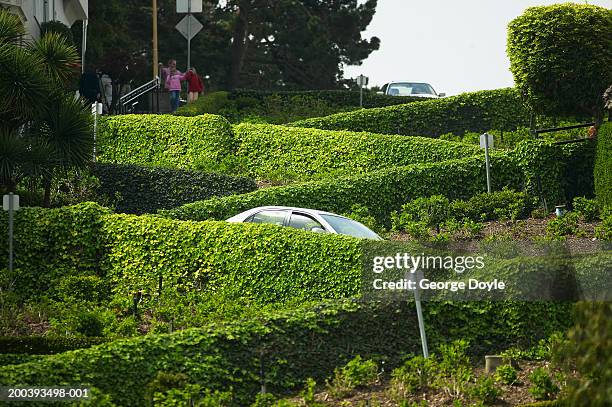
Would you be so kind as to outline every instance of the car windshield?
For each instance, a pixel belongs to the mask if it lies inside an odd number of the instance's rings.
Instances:
[[[337,233],[351,236],[359,238],[363,238],[375,240],[381,240],[381,238],[375,233],[360,223],[350,219],[338,216],[326,214],[321,214],[321,217],[327,221]]]
[[[432,87],[428,84],[424,83],[394,83],[389,85],[388,92],[386,92],[390,95],[400,96],[421,95],[429,95],[436,96],[435,92]]]

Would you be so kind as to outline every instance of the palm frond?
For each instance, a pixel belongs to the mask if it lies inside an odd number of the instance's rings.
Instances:
[[[0,43],[15,43],[19,41],[25,33],[25,29],[19,17],[5,10],[0,9]]]
[[[75,47],[70,44],[65,36],[55,32],[48,32],[39,40],[31,44],[30,48],[33,54],[38,56],[43,62],[46,73],[51,80],[58,85],[63,85],[78,71],[79,65],[79,57]]]
[[[41,68],[43,62],[39,57],[30,53],[26,49],[7,43],[0,43],[0,96],[0,116],[5,120],[20,122],[34,117],[39,111],[44,110],[47,104],[47,96],[51,90],[50,84]]]
[[[72,167],[70,166],[82,167],[91,160],[93,149],[93,136],[92,119],[89,107],[81,100],[70,95],[58,97],[52,101],[44,116],[35,125],[39,133],[37,138],[44,140],[49,143],[53,151],[53,158],[57,159],[57,164],[61,166]]]

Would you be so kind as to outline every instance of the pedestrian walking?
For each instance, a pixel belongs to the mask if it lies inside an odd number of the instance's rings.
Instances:
[[[79,82],[79,93],[81,97],[88,101],[88,103],[92,104],[98,101],[100,95],[99,88],[98,77],[92,66],[88,66],[81,76]]]
[[[178,109],[180,100],[181,82],[185,80],[185,75],[179,71],[176,67],[176,60],[170,60],[167,67],[162,67],[162,76],[165,81],[165,87],[170,93],[170,103],[172,113]]]
[[[187,73],[185,74],[185,78],[188,84],[188,103],[195,102],[198,98],[200,93],[204,92],[204,86],[203,82],[201,78],[197,73],[195,67],[191,67]]]

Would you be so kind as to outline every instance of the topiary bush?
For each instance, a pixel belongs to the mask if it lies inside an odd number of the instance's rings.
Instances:
[[[511,130],[528,125],[529,113],[523,105],[519,93],[512,88],[466,93],[455,96],[421,102],[381,108],[359,110],[352,112],[335,114],[325,117],[309,119],[289,124],[298,127],[307,127],[330,130],[366,131],[385,134],[418,135],[436,138],[445,133],[462,134],[466,132],[483,132],[490,129]]]
[[[547,6],[530,7],[522,15],[511,21],[508,27],[507,51],[510,61],[510,69],[513,74],[516,85],[528,103],[536,112],[548,114],[587,114],[601,119],[603,115],[603,93],[612,81],[612,10],[592,5],[567,3]]]
[[[162,216],[186,220],[226,219],[245,210],[260,206],[271,205],[293,206],[323,210],[336,213],[348,213],[356,203],[366,206],[379,223],[389,226],[389,219],[391,212],[399,210],[404,203],[415,198],[435,194],[446,195],[449,199],[466,198],[486,189],[486,179],[484,161],[480,156],[431,164],[423,164],[379,170],[360,175],[262,189],[246,194],[217,198],[191,203],[169,211],[159,211]],[[521,189],[522,179],[522,172],[512,159],[503,154],[492,156],[493,165],[496,170],[494,185]]]
[[[594,176],[595,182],[595,193],[601,207],[604,208],[612,207],[612,123],[605,123],[600,127],[597,139],[597,145]]]
[[[194,117],[182,117],[170,115],[121,115],[101,118],[98,127],[98,143],[99,161],[110,163],[132,164],[187,169],[193,169],[211,162],[218,162],[234,152],[236,146],[231,127],[228,121],[222,117],[213,115],[205,115]]]
[[[214,196],[222,196],[246,193],[254,190],[258,187],[253,179],[245,177],[236,177],[220,174],[191,170],[182,170],[158,167],[150,167],[137,165],[96,163],[91,168],[91,173],[98,178],[100,184],[96,192],[104,200],[117,200],[116,211],[127,213],[153,213],[160,209],[170,209],[191,202],[210,198]]]
[[[264,179],[272,173],[287,172],[301,180],[357,174],[394,166],[401,166],[413,164],[435,162],[471,156],[480,155],[482,151],[476,146],[417,137],[405,137],[367,133],[343,132],[269,125],[243,124],[233,127],[240,144],[236,154],[245,158],[249,164],[249,175]]]

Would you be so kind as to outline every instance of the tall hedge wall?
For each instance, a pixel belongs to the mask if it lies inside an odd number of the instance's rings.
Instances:
[[[122,115],[101,118],[98,128],[98,144],[99,160],[103,162],[159,166],[173,168],[192,169],[209,162],[217,162],[236,148],[230,123],[221,116],[205,115],[194,117],[181,117],[169,115]]]
[[[612,207],[612,123],[607,122],[600,127],[597,139],[597,145],[594,176],[595,178],[595,190],[597,198],[603,207]]]
[[[261,304],[291,300],[305,300],[351,296],[359,293],[361,252],[359,240],[345,236],[323,235],[270,225],[232,224],[225,222],[185,222],[148,216],[112,215],[106,217],[103,233],[106,243],[105,272],[113,287],[114,294],[130,299],[133,292],[142,291],[145,300],[152,297],[158,292],[160,279],[163,287],[172,292],[197,288],[209,293],[222,294],[227,298],[244,297]]]
[[[297,127],[311,127],[320,129],[335,130],[366,131],[377,133],[426,136],[436,137],[446,133],[462,134],[466,132],[483,132],[491,129],[502,130],[513,130],[521,126],[527,126],[529,122],[529,114],[522,102],[519,94],[514,88],[501,89],[468,93],[450,97],[416,103],[372,109],[368,109],[336,114],[325,117],[308,119],[290,124]]]
[[[430,162],[436,162],[482,154],[478,146],[419,137],[409,137],[340,131],[331,131],[270,125],[242,124],[234,127],[235,134],[239,144],[237,155],[246,158],[252,176],[263,178],[280,171],[297,179],[304,180],[342,175],[352,175],[388,167]]]
[[[212,197],[246,193],[255,190],[257,186],[254,180],[246,177],[234,177],[226,175],[192,170],[185,170],[124,164],[115,164],[97,163],[91,166],[91,173],[99,179],[100,183],[97,193],[111,201],[118,199],[115,211],[127,213],[153,213],[160,209],[170,209],[187,203]]]
[[[479,192],[486,191],[486,177],[484,160],[481,156],[457,160],[449,160],[438,163],[396,167],[374,171],[365,174],[277,187],[266,188],[245,194],[212,199],[187,204],[173,210],[159,211],[162,216],[187,220],[224,219],[256,206],[274,205],[293,206],[318,209],[338,213],[349,212],[353,204],[364,204],[381,222],[387,222],[391,212],[400,209],[403,204],[413,198],[438,194],[446,195],[450,198],[467,198]],[[495,189],[500,189],[504,186],[521,190],[523,177],[521,168],[517,165],[515,160],[503,154],[492,156],[494,172],[493,184]]]
[[[85,349],[67,352],[24,364],[0,367],[0,381],[5,385],[55,386],[59,384],[93,387],[110,396],[112,401],[122,406],[141,405],[147,396],[147,386],[159,372],[186,374],[190,383],[197,383],[206,388],[226,391],[233,388],[233,405],[250,405],[264,381],[268,391],[278,394],[303,385],[305,378],[312,377],[320,381],[357,354],[365,358],[384,356],[390,369],[397,364],[402,355],[421,352],[413,303],[384,304],[344,301],[335,303],[308,305],[296,310],[275,313],[232,323],[182,331],[173,334],[153,335],[117,341]],[[495,352],[516,344],[532,344],[556,330],[563,330],[570,324],[569,315],[570,305],[562,303],[442,303],[426,303],[424,309],[430,344],[434,348],[438,344],[456,339],[470,339],[478,353]]]
[[[266,98],[275,95],[288,100],[295,97],[303,97],[317,99],[336,106],[358,107],[360,104],[360,91],[336,90],[320,90],[298,91],[267,91],[243,89],[236,89],[228,95],[230,99],[248,98],[256,100],[261,103]],[[397,96],[381,95],[368,91],[364,91],[363,96],[363,108],[369,108],[382,107],[423,101],[428,99],[420,97],[408,96]]]

